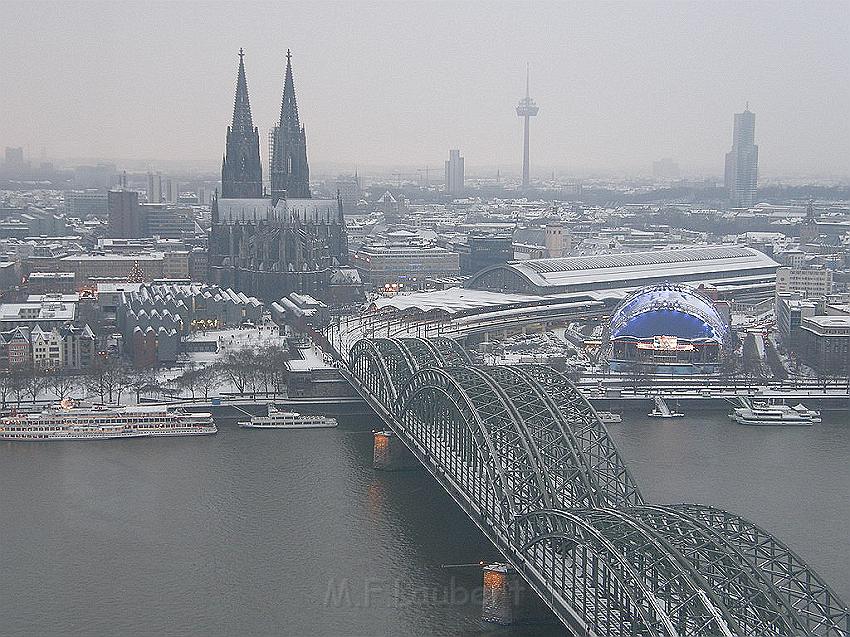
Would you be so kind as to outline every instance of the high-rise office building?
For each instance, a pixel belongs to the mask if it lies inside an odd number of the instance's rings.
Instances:
[[[101,217],[108,215],[108,208],[107,193],[98,189],[81,190],[64,191],[64,208],[67,216],[83,219],[90,215]]]
[[[149,203],[160,203],[162,200],[162,177],[160,173],[156,173],[148,172],[147,199]]]
[[[112,238],[137,238],[142,236],[142,217],[140,209],[138,192],[129,190],[114,190],[108,192],[108,236]]]
[[[179,185],[177,181],[171,178],[166,178],[166,189],[165,198],[166,202],[171,203],[177,203],[179,195]]]
[[[446,193],[453,195],[459,195],[463,193],[464,187],[464,159],[457,148],[449,151],[449,158],[445,163],[445,173]]]
[[[730,202],[733,207],[748,207],[753,205],[757,188],[758,168],[758,147],[754,142],[755,116],[747,107],[744,112],[734,114],[734,128],[732,149],[726,154],[725,171],[725,186],[729,194]]]

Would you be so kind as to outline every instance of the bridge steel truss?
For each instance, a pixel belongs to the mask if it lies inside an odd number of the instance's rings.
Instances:
[[[732,513],[700,504],[658,505],[646,503],[596,412],[566,376],[546,366],[473,366],[465,352],[451,339],[361,339],[350,349],[347,375],[376,411],[560,619],[575,635],[710,635],[743,636],[792,635],[847,636],[850,632],[850,616],[845,606],[816,573],[791,550],[763,529]]]

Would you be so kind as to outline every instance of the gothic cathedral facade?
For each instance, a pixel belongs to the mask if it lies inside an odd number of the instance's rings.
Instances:
[[[348,243],[341,201],[337,199],[313,199],[310,192],[305,129],[299,120],[290,55],[288,50],[280,119],[272,131],[272,147],[270,151],[270,190],[264,192],[259,147],[259,132],[252,122],[243,53],[240,49],[233,119],[227,130],[226,147],[222,165],[222,190],[212,203],[212,225],[209,240],[209,276],[212,283],[272,302],[295,291],[333,302],[331,286],[333,274],[348,263]]]

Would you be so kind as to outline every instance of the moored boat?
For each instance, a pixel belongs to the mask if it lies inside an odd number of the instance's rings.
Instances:
[[[803,403],[799,403],[791,408],[801,415],[805,417],[810,417],[815,424],[821,422],[821,415],[819,411],[809,409],[802,404]]]
[[[303,415],[298,413],[278,410],[274,405],[269,403],[267,415],[252,416],[249,421],[241,421],[237,424],[243,428],[270,429],[289,429],[322,428],[337,427],[336,419],[321,415]]]
[[[26,413],[14,414],[0,418],[0,440],[46,441],[51,440],[84,440],[216,434],[217,428],[210,413],[190,413],[177,409],[172,410],[164,406],[88,407],[75,407],[64,401],[61,406],[47,408],[37,413]]]
[[[771,426],[808,426],[821,421],[820,412],[808,409],[802,404],[792,407],[782,404],[771,404],[764,402],[754,402],[734,409],[728,417],[739,424],[748,425]]]

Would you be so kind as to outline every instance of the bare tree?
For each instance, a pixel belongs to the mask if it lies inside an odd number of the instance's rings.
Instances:
[[[115,367],[111,376],[112,383],[114,387],[117,405],[121,405],[121,398],[122,394],[133,386],[134,379],[133,370],[130,366],[120,361]]]
[[[276,394],[286,381],[288,354],[287,350],[279,345],[270,344],[262,347],[255,353],[256,361],[256,367],[258,376],[262,383],[264,392],[268,393],[271,388]]]
[[[205,400],[210,398],[209,397],[210,392],[221,384],[221,371],[218,365],[209,365],[198,370],[199,387],[203,394]]]
[[[132,371],[127,365],[119,361],[111,359],[98,362],[90,368],[86,380],[86,385],[91,392],[98,394],[102,403],[106,400],[109,404],[120,404],[122,393],[133,384]]]
[[[66,370],[57,367],[47,370],[45,377],[46,386],[50,388],[54,393],[59,401],[61,401],[70,394],[72,389],[76,386],[79,380],[78,377],[71,374]]]
[[[253,387],[257,376],[256,355],[252,351],[245,349],[228,352],[221,363],[221,369],[224,377],[232,383],[235,388],[240,394],[244,394],[249,387]]]
[[[83,383],[88,392],[99,396],[101,404],[105,401],[105,385],[104,380],[106,373],[107,362],[98,358],[86,371],[84,376]]]
[[[199,368],[196,364],[191,364],[175,382],[176,386],[182,390],[188,390],[190,393],[193,401],[196,397],[196,392],[200,389],[202,382],[201,373],[203,368]]]
[[[21,368],[14,368],[8,372],[8,379],[11,393],[14,397],[17,405],[19,408],[22,398],[26,395],[28,380],[26,370]]]
[[[130,371],[130,386],[136,391],[136,403],[141,403],[141,394],[161,390],[155,370],[151,368],[138,368]]]
[[[2,409],[6,408],[7,401],[13,390],[13,381],[9,371],[3,371],[0,375],[0,401]]]
[[[38,369],[31,365],[22,368],[22,372],[24,379],[24,393],[30,397],[33,404],[36,402],[38,396],[47,385],[47,381],[46,376],[42,370]]]

